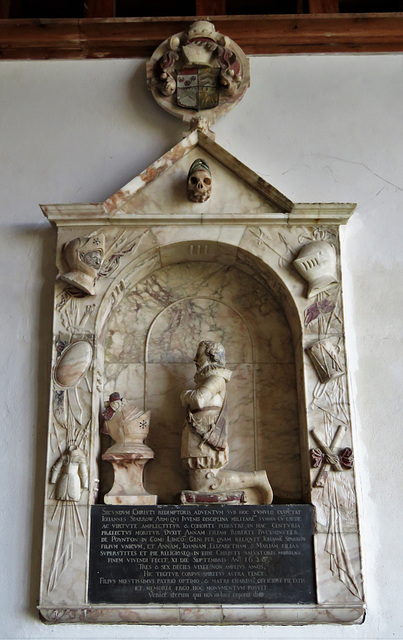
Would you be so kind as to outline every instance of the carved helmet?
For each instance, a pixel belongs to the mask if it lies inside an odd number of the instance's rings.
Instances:
[[[69,269],[67,273],[61,274],[61,279],[69,283],[90,295],[95,295],[95,281],[105,253],[105,237],[102,233],[96,236],[76,238],[64,246],[63,253]]]
[[[336,254],[334,246],[324,241],[312,241],[303,246],[297,258],[293,263],[295,267],[302,277],[307,281],[309,285],[307,295],[308,298],[312,297],[325,290],[329,287],[338,283],[337,275]]]

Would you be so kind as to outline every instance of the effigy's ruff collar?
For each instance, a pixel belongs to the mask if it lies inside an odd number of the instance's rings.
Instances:
[[[195,373],[194,380],[196,384],[200,383],[207,378],[213,376],[219,376],[224,378],[228,382],[231,378],[233,372],[219,365],[212,364],[204,367],[199,371]]]

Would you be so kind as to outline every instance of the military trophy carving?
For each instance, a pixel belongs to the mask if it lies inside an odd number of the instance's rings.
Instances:
[[[69,269],[60,275],[61,279],[79,289],[89,295],[95,295],[95,289],[98,273],[101,267],[105,252],[105,237],[102,233],[95,236],[76,238],[68,243],[63,248],[63,255]]]
[[[336,269],[336,253],[334,247],[325,241],[317,240],[308,243],[302,247],[297,258],[293,263],[295,268],[308,283],[308,288],[306,297],[310,298],[326,290],[330,287],[338,284]]]
[[[54,496],[56,500],[79,502],[81,495],[82,489],[88,489],[88,469],[86,457],[84,452],[74,444],[70,444],[62,455],[57,460],[53,465],[51,473],[50,484],[55,484],[55,492]]]
[[[274,496],[265,471],[242,472],[222,469],[228,464],[229,451],[228,438],[228,417],[226,397],[227,393],[226,387],[233,373],[225,367],[225,351],[223,345],[217,342],[200,341],[194,361],[196,366],[195,382],[196,389],[184,391],[181,396],[182,403],[186,408],[186,418],[183,430],[181,456],[184,468],[188,470],[190,490],[181,492],[181,503],[186,504],[208,504],[221,503],[244,504],[248,502],[245,490],[252,489],[258,492],[260,497],[258,504],[270,504]]]

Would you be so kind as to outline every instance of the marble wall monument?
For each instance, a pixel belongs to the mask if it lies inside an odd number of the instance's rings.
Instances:
[[[103,203],[42,205],[42,210],[58,232],[56,262],[59,274],[55,282],[53,347],[39,612],[46,622],[106,623],[265,624],[360,623],[365,613],[354,459],[354,438],[350,404],[345,343],[339,230],[353,213],[354,204],[294,203],[218,144],[211,129],[215,119],[237,105],[249,86],[249,62],[237,45],[207,21],[198,21],[158,46],[146,67],[150,96],[175,117],[181,117],[189,130],[180,142]]]

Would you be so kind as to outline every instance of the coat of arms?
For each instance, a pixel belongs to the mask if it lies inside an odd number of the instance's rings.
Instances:
[[[177,102],[178,106],[198,111],[216,107],[219,103],[219,69],[206,67],[193,67],[188,68],[184,68],[177,74]]]
[[[231,40],[215,31],[214,25],[207,21],[199,21],[192,24],[187,31],[173,36],[160,45],[154,53],[147,66],[148,82],[154,96],[161,106],[175,115],[186,119],[185,110],[195,113],[203,112],[203,116],[213,120],[220,111],[228,110],[242,98],[249,83],[249,73],[248,62],[241,49]]]

